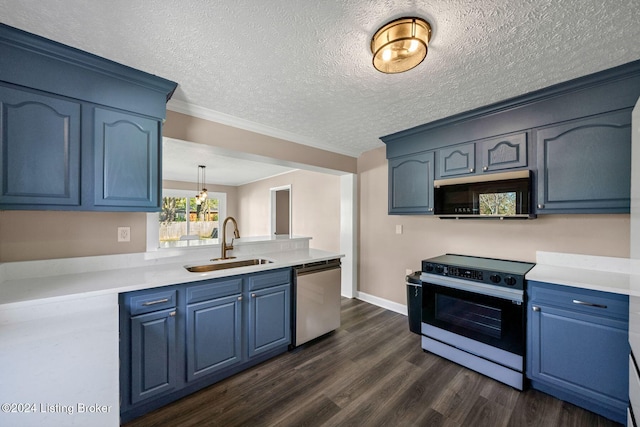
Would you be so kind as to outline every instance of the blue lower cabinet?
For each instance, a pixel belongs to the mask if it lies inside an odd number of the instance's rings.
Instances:
[[[175,318],[176,314],[175,307],[142,315],[131,318],[131,403],[135,404],[150,398],[166,394],[175,390],[178,381],[176,361],[177,348],[176,343],[176,325]]]
[[[187,306],[187,380],[191,381],[232,366],[242,361],[241,346],[242,333],[241,310],[242,295],[233,295]]]
[[[121,422],[126,422],[288,350],[291,338],[291,268],[283,268],[269,271],[137,291],[120,295],[121,346],[120,350]]]
[[[532,387],[621,423],[625,422],[628,403],[628,296],[530,281],[529,286],[527,353],[527,375],[530,379]]]
[[[248,337],[249,347],[248,349],[249,357],[254,357],[260,354],[290,343],[291,338],[290,315],[290,285],[288,284],[254,291],[250,294],[249,307]]]

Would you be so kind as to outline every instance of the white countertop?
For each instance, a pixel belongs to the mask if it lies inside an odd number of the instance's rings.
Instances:
[[[191,282],[281,268],[342,257],[340,254],[308,248],[308,238],[302,239],[307,245],[296,242],[288,247],[278,240],[279,246],[265,245],[261,251],[255,240],[251,240],[251,249],[246,253],[230,254],[238,257],[232,261],[255,258],[265,258],[274,262],[266,264],[218,270],[204,273],[193,273],[186,270],[185,265],[211,264],[212,255],[216,254],[215,249],[183,251],[151,256],[147,254],[116,255],[112,256],[79,258],[64,260],[33,261],[3,266],[3,278],[0,282],[0,309],[10,308],[107,294],[119,293],[168,285]],[[45,273],[48,265],[52,273]],[[32,274],[24,271],[30,269]]]
[[[633,296],[640,296],[640,260],[621,258],[547,252],[538,251],[536,259],[536,266],[526,274],[527,281],[537,281]]]

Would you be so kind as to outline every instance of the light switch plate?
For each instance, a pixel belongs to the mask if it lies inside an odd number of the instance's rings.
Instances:
[[[396,225],[396,234],[402,234],[403,232],[403,226],[399,224],[400,225]]]
[[[118,227],[117,236],[117,241],[120,242],[130,242],[130,227]]]

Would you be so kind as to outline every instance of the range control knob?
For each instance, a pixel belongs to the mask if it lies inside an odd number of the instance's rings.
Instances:
[[[506,284],[509,286],[514,286],[516,283],[516,279],[513,277],[509,276],[504,279]]]
[[[490,279],[492,283],[496,283],[496,284],[500,282],[501,281],[501,277],[499,275],[495,274],[491,275],[490,274]]]
[[[444,266],[440,265],[438,265],[437,267],[436,265],[436,269],[435,267],[437,273],[442,274],[444,271]]]
[[[435,269],[434,268],[433,264],[429,264],[431,263],[427,264],[426,264],[425,268],[426,272],[431,272]]]

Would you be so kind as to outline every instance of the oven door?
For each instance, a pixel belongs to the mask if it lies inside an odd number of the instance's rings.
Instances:
[[[428,282],[424,282],[424,276],[432,276],[423,274],[423,323],[484,344],[524,357],[525,341],[524,327],[525,323],[525,305],[523,300],[524,292],[505,288],[498,288],[458,279],[436,276]]]

